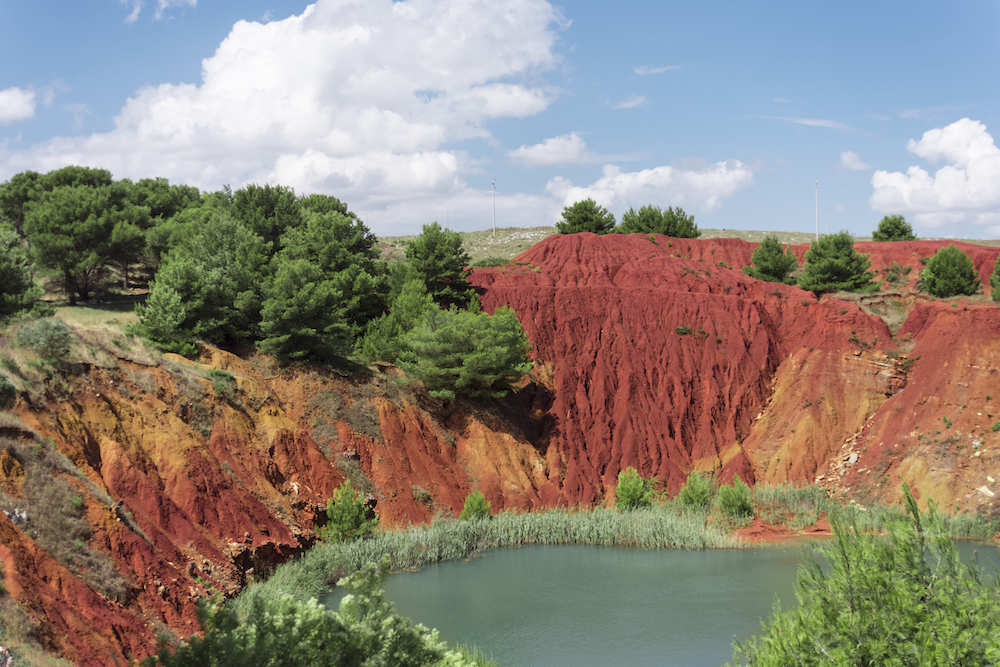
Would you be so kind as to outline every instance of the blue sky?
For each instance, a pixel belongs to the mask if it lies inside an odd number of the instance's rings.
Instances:
[[[1000,1],[924,2],[573,2],[557,5],[535,0],[472,2],[433,0],[322,0],[313,5],[283,0],[93,0],[78,3],[0,1],[0,182],[27,168],[44,172],[70,163],[108,168],[116,178],[161,176],[207,190],[265,181],[340,196],[379,234],[413,234],[433,219],[460,230],[488,229],[493,218],[492,180],[496,178],[498,226],[553,225],[563,206],[590,195],[616,213],[646,204],[683,206],[703,228],[813,231],[816,223],[815,180],[819,181],[819,229],[868,235],[885,213],[903,213],[921,236],[1000,237],[1000,151],[992,138],[1000,129]]]

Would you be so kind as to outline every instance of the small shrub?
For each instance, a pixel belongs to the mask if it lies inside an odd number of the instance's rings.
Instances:
[[[472,520],[490,518],[491,503],[486,500],[484,495],[480,490],[475,490],[468,495],[459,517],[462,520]]]
[[[621,510],[633,510],[652,506],[652,494],[650,481],[642,478],[634,467],[629,467],[619,473],[616,491],[616,498],[615,507]]]
[[[680,326],[675,328],[675,332],[679,335],[688,335],[693,332],[692,328],[688,326]]]
[[[319,538],[324,541],[334,541],[351,540],[367,536],[373,533],[378,524],[378,518],[365,507],[365,500],[363,495],[356,492],[349,481],[345,481],[334,493],[333,497],[329,499],[327,509],[328,524],[317,531]]]
[[[61,361],[69,354],[72,343],[75,341],[75,337],[67,326],[59,320],[47,318],[27,323],[21,327],[17,334],[16,340],[18,345],[28,348],[35,352],[45,360],[54,361]]]
[[[16,387],[5,373],[0,372],[0,409],[12,408],[16,401],[17,395]]]
[[[951,244],[947,247],[941,249],[929,259],[921,275],[921,281],[923,288],[933,295],[939,298],[945,298],[962,295],[972,295],[979,291],[981,286],[979,276],[975,269],[971,259],[967,254]]]
[[[951,428],[952,426],[952,420],[951,420],[946,416],[945,415],[942,419],[943,423],[944,423],[946,428]]]
[[[754,516],[754,509],[751,500],[751,490],[742,480],[739,476],[735,476],[731,485],[721,486],[718,492],[719,507],[728,516],[735,519],[741,519]]]
[[[474,268],[486,268],[506,265],[511,262],[506,258],[493,256],[495,257],[488,257],[477,260],[470,265]]]
[[[992,432],[996,432],[1000,431],[1000,421],[996,421],[992,426]]]
[[[679,496],[683,505],[690,507],[704,508],[708,506],[711,500],[713,491],[711,483],[699,473],[695,472],[689,474],[684,485],[681,490]]]

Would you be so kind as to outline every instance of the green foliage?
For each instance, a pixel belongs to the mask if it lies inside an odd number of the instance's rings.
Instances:
[[[490,517],[491,503],[486,500],[484,495],[480,490],[475,490],[468,495],[465,501],[463,509],[460,514],[459,519],[464,520],[485,519]]]
[[[743,267],[743,273],[758,280],[788,284],[794,284],[795,280],[789,277],[790,273],[797,268],[797,258],[790,248],[783,249],[776,235],[767,235],[753,252],[752,259],[753,266],[748,265]]]
[[[617,233],[628,234],[633,233],[656,234],[679,238],[697,238],[702,234],[694,222],[694,216],[686,214],[681,207],[669,207],[665,210],[661,210],[658,206],[647,205],[642,207],[637,211],[630,207],[622,216],[621,221],[613,231]]]
[[[603,235],[613,231],[615,224],[615,216],[590,198],[577,202],[570,206],[565,207],[562,214],[562,220],[556,223],[557,232],[561,234],[568,234],[586,232],[590,232]]]
[[[170,339],[188,343],[192,337],[219,343],[259,339],[259,326],[268,256],[266,245],[262,239],[227,214],[216,212],[208,222],[167,258],[152,287],[149,300],[158,299],[157,290],[174,290],[184,308],[184,317],[180,321],[159,307],[155,310],[139,305],[135,310],[139,320],[138,332],[165,346]],[[163,295],[163,303],[172,302],[175,297]]]
[[[276,275],[268,286],[262,312],[261,329],[264,337],[259,346],[260,350],[284,359],[328,361],[347,352],[352,338],[342,307],[343,293],[336,289],[334,281],[325,279],[319,266],[304,259],[294,259],[280,263]]]
[[[458,395],[474,399],[505,396],[513,383],[531,370],[532,363],[528,355],[530,344],[516,315],[508,306],[502,306],[491,315],[476,310],[462,311],[455,309],[428,311],[415,328],[403,336],[404,351],[398,364],[406,374],[423,382],[431,396],[453,400]]]
[[[511,260],[504,257],[485,257],[472,263],[472,268],[485,268],[501,266],[509,264]]]
[[[0,225],[0,320],[10,317],[31,309],[32,304],[42,293],[42,289],[34,285],[31,274],[31,264],[26,249],[22,247],[22,240],[13,229]]]
[[[191,667],[251,665],[280,665],[284,667],[374,667],[381,666],[422,667],[433,665],[460,667],[470,664],[448,650],[435,632],[398,615],[384,596],[382,585],[386,569],[371,564],[343,582],[352,591],[343,598],[337,613],[326,609],[313,598],[300,602],[288,594],[273,599],[255,598],[247,614],[241,618],[232,607],[209,603],[200,605],[199,617],[204,637],[193,636],[172,653],[166,649],[142,662],[143,667]]]
[[[41,180],[43,175],[33,171],[25,171],[12,176],[9,181],[0,185],[0,217],[11,224],[19,236],[24,236],[24,209],[29,202],[36,201],[42,190]]]
[[[18,345],[31,349],[44,359],[50,361],[61,361],[69,354],[71,346],[76,339],[69,327],[59,320],[47,318],[24,323],[17,332],[16,341]]]
[[[273,252],[277,250],[280,238],[285,231],[299,226],[302,222],[303,209],[292,188],[284,186],[267,184],[263,185],[250,184],[233,193],[231,206],[229,211],[232,216],[265,241]]]
[[[377,516],[369,518],[363,495],[355,491],[348,480],[335,490],[333,497],[329,499],[326,512],[328,519],[327,525],[316,531],[321,540],[332,541],[352,540],[367,536],[373,533],[378,524]]]
[[[130,183],[119,182],[96,186],[86,185],[61,185],[41,194],[37,200],[26,204],[24,229],[36,261],[42,266],[58,271],[61,275],[71,304],[75,304],[77,298],[88,300],[92,291],[97,288],[104,268],[110,263],[131,264],[145,243],[142,230],[149,226],[149,209],[131,203]]]
[[[880,242],[901,241],[912,241],[917,239],[910,224],[905,219],[902,215],[888,215],[883,217],[878,226],[872,235],[872,240]]]
[[[634,467],[629,467],[619,472],[617,480],[615,508],[628,511],[650,507],[653,502],[652,481],[642,478]]]
[[[8,409],[14,406],[17,396],[17,391],[15,386],[5,373],[0,372],[0,409]]]
[[[996,259],[993,270],[990,276],[990,289],[991,297],[995,302],[1000,302],[1000,256]]]
[[[461,235],[443,227],[435,222],[429,225],[423,225],[421,234],[406,244],[405,255],[411,267],[425,283],[435,302],[445,307],[453,305],[466,306],[474,296],[474,292],[466,279],[470,272],[467,268],[470,262],[470,257],[464,249]]]
[[[377,360],[395,363],[407,348],[403,337],[412,330],[425,314],[436,309],[433,299],[427,292],[424,282],[417,277],[406,282],[398,296],[390,305],[390,312],[369,323],[364,336],[359,342],[358,346],[361,356],[369,360]]]
[[[791,665],[895,665],[901,667],[931,665],[993,665],[1000,659],[1000,593],[996,582],[984,583],[977,564],[962,565],[942,518],[932,502],[927,513],[921,515],[907,486],[903,485],[904,499],[909,516],[888,519],[884,536],[862,532],[856,523],[832,515],[835,540],[827,545],[810,548],[800,566],[797,586],[798,608],[787,611],[776,609],[761,636],[736,647],[735,663],[765,667]],[[822,567],[820,557],[829,564]]]
[[[948,247],[940,248],[937,253],[928,260],[921,275],[921,282],[924,288],[932,295],[939,298],[946,298],[959,295],[971,295],[977,293],[981,286],[980,280],[971,259],[966,253],[957,248],[951,243]]]
[[[841,291],[868,293],[876,291],[880,285],[872,280],[876,273],[867,271],[871,264],[867,255],[857,253],[854,247],[854,239],[848,231],[842,231],[836,234],[825,236],[811,244],[805,256],[805,270],[798,280],[799,286],[803,289],[816,292]]]
[[[708,507],[712,499],[713,489],[711,482],[699,473],[693,472],[688,475],[685,483],[680,492],[679,497],[683,505],[690,507],[701,508]]]
[[[734,519],[744,519],[754,516],[754,509],[751,497],[751,491],[748,486],[739,476],[735,476],[731,485],[722,485],[718,491],[718,503],[720,508],[725,514]]]
[[[161,351],[175,353],[192,358],[197,352],[197,347],[189,341],[193,333],[183,327],[187,318],[187,310],[179,293],[169,285],[158,287],[154,281],[150,286],[150,293],[144,304],[138,305],[135,310],[140,319],[141,325],[135,329]]]

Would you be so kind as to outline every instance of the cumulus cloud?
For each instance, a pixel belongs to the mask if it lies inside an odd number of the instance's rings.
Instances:
[[[514,161],[528,168],[576,163],[587,161],[589,154],[584,141],[576,133],[573,133],[546,139],[541,143],[530,146],[523,145],[515,150],[508,152],[508,156]]]
[[[964,118],[945,127],[928,130],[919,141],[911,139],[906,146],[909,152],[930,162],[947,163],[932,175],[919,166],[911,166],[906,173],[877,170],[871,182],[874,191],[869,201],[871,209],[883,212],[915,214],[915,221],[922,226],[936,227],[959,222],[991,226],[990,233],[1000,232],[1000,175],[1000,151],[983,123]]]
[[[633,68],[634,72],[639,75],[648,75],[659,74],[668,71],[680,70],[682,66],[661,66],[657,67],[643,66],[638,66]]]
[[[558,93],[538,76],[558,63],[553,48],[563,17],[545,0],[513,0],[503,3],[475,3],[446,0],[319,0],[300,15],[265,24],[241,20],[203,65],[200,84],[165,84],[141,89],[121,108],[112,131],[83,137],[56,138],[21,151],[0,153],[0,179],[27,168],[45,171],[73,163],[107,167],[118,177],[145,177],[153,174],[205,188],[256,182],[281,182],[301,191],[335,193],[357,209],[428,197],[447,197],[466,186],[459,171],[463,156],[445,145],[450,142],[491,136],[483,124],[492,119],[526,117],[546,109]],[[185,0],[160,1],[160,9],[192,2]]]
[[[628,109],[640,106],[646,104],[648,100],[645,96],[633,94],[626,99],[614,106],[617,109]]]
[[[16,87],[0,90],[0,125],[31,118],[34,114],[36,106],[36,97],[34,92]]]
[[[555,197],[565,206],[589,197],[608,208],[628,202],[665,206],[676,205],[709,211],[721,205],[722,200],[753,183],[753,171],[749,166],[736,159],[712,164],[699,168],[687,169],[665,166],[633,172],[624,172],[616,165],[605,165],[600,179],[585,187],[574,186],[567,178],[555,177],[547,183],[546,192]]]
[[[858,171],[866,171],[872,169],[871,165],[863,162],[858,154],[851,151],[843,151],[840,155],[841,166],[848,169]]]

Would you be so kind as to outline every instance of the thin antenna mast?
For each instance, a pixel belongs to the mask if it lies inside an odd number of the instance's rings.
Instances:
[[[496,192],[495,177],[492,182],[493,192],[493,235],[495,238],[496,232]]]
[[[816,239],[818,242],[819,238],[818,215],[818,179],[816,179],[816,193],[815,197],[816,201]]]

